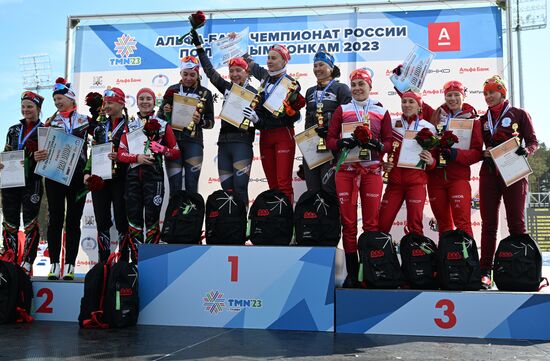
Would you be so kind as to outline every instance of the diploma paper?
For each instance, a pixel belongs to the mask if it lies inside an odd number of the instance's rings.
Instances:
[[[25,175],[24,164],[23,164],[25,155],[24,150],[14,151],[4,152],[0,153],[0,161],[3,165],[3,168],[0,172],[0,188],[25,187]]]
[[[199,99],[193,97],[183,96],[178,94],[174,94],[173,104],[172,111],[172,122],[171,124],[174,129],[181,130],[185,129],[192,121],[193,115],[197,109],[197,105],[199,101]],[[142,154],[141,152],[136,154]]]
[[[226,98],[222,110],[220,114],[220,118],[230,124],[238,128],[242,122],[244,118],[243,110],[245,107],[249,107],[255,95],[254,93],[234,83],[231,88],[230,92]]]
[[[320,138],[314,129],[318,126],[314,126],[307,129],[303,132],[296,135],[295,138],[297,144],[309,168],[309,169],[313,169],[321,165],[334,159],[332,152],[329,151],[325,152],[317,152],[317,146]]]
[[[422,151],[422,147],[418,143],[415,138],[417,131],[407,130],[404,135],[398,160],[397,167],[405,168],[418,169],[424,169],[416,165],[420,162],[420,154]]]
[[[402,93],[408,90],[412,90],[418,93],[421,89],[431,63],[435,56],[434,53],[416,44],[403,63],[401,75],[392,74],[390,78],[396,89],[397,89]]]
[[[291,86],[292,82],[288,77],[284,76],[284,77],[270,94],[262,106],[273,114],[275,114],[283,107],[283,103],[287,96],[289,90],[287,89]]]
[[[370,161],[370,151],[369,156],[367,159],[359,159],[359,155],[361,148],[358,146],[352,149],[351,149],[348,155],[343,163],[350,163],[359,162]],[[363,125],[363,122],[352,122],[348,123],[342,123],[342,138],[347,138],[351,137],[357,126]]]
[[[84,144],[84,140],[75,136],[66,133],[62,131],[58,131],[50,127],[46,139],[44,148],[48,150],[48,154],[46,159],[38,162],[35,169],[35,173],[57,182],[68,186],[70,184]]]
[[[40,127],[37,129],[38,141],[38,150],[42,150],[44,149],[47,136],[48,132],[50,129],[63,132],[63,128],[53,127]]]
[[[460,141],[452,146],[454,148],[466,150],[470,149],[470,145],[472,136],[472,132],[474,121],[473,119],[459,119],[455,118],[451,119],[448,125],[447,130],[453,131],[453,134],[457,136]]]
[[[249,39],[249,29],[247,26],[243,31],[236,33],[234,37],[227,36],[215,41],[211,42],[212,58],[212,65],[217,69],[228,63],[230,59],[244,55],[248,51]]]
[[[127,138],[128,145],[128,149],[130,154],[145,154],[145,143],[147,142],[147,138],[143,131],[143,127],[140,127],[126,134]]]
[[[499,172],[507,187],[513,184],[519,180],[526,177],[533,172],[525,156],[520,156],[515,153],[519,146],[519,140],[514,137],[496,147],[489,150],[490,153]]]
[[[104,144],[96,145],[92,146],[92,174],[99,176],[105,180],[112,179],[112,160],[109,159],[108,156],[112,151],[112,143],[109,142]]]

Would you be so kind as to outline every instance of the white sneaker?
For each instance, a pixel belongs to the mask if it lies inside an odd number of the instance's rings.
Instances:
[[[74,280],[74,273],[75,269],[74,265],[70,264],[66,264],[65,267],[63,275],[63,280]]]
[[[31,274],[32,269],[32,265],[28,262],[25,261],[21,263],[21,267],[25,272],[26,274],[30,276]]]
[[[51,266],[50,271],[48,275],[48,279],[51,280],[58,280],[60,276],[60,264],[58,263],[52,263]]]

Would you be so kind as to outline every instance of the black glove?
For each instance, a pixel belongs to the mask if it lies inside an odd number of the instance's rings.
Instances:
[[[457,151],[455,148],[451,148],[449,149],[444,149],[442,153],[443,158],[448,161],[455,161],[457,157]]]
[[[403,65],[400,64],[400,65],[393,69],[392,72],[392,73],[398,75],[396,76],[400,76],[402,71]]]
[[[366,148],[379,152],[382,152],[384,148],[383,143],[382,143],[376,139],[372,139],[366,144]]]
[[[326,138],[328,134],[328,127],[329,126],[325,125],[321,127],[316,127],[315,130],[317,134],[320,138],[326,139]]]
[[[305,173],[304,168],[302,164],[300,164],[297,172],[297,176],[302,180],[305,180]]]
[[[358,145],[356,140],[352,138],[342,138],[337,141],[337,146],[339,149],[348,148],[346,149],[351,149],[357,146]]]
[[[203,44],[201,42],[199,36],[195,29],[193,29],[190,34],[191,36],[191,41],[195,46],[199,46]]]
[[[522,146],[519,146],[519,147],[516,151],[515,153],[520,156],[526,156],[528,154],[526,148]]]

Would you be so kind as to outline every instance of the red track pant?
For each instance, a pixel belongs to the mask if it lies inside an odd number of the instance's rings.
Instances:
[[[505,207],[509,233],[514,235],[526,233],[525,218],[525,203],[528,190],[528,182],[525,178],[507,187],[499,175],[480,175],[480,212],[482,220],[481,247],[481,255],[480,264],[481,268],[487,270],[491,269],[496,246],[498,224],[501,199],[503,199]]]
[[[428,184],[428,191],[430,203],[432,210],[437,222],[440,234],[446,231],[457,229],[464,231],[473,237],[473,233],[471,225],[471,188],[468,180],[455,180],[453,181],[445,181],[439,184]]]
[[[361,201],[363,231],[378,231],[378,217],[383,183],[382,178],[379,172],[373,173],[362,169],[353,171],[341,169],[336,175],[336,188],[340,204],[340,212],[343,231],[343,244],[345,253],[350,253],[357,252],[357,223],[358,219],[357,215],[358,195],[360,195]],[[347,167],[343,164],[342,168]]]
[[[407,227],[409,232],[417,234],[423,235],[423,211],[426,199],[426,184],[403,185],[393,184],[390,183],[386,188],[380,207],[379,223],[380,231],[389,233],[393,223],[404,201],[406,202],[407,212]]]
[[[284,127],[260,131],[260,149],[262,165],[270,189],[278,189],[284,193],[293,202],[292,174],[295,152],[294,129]]]

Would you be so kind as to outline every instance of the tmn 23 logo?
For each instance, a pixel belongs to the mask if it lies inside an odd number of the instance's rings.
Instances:
[[[262,300],[260,299],[245,299],[229,298],[225,297],[223,292],[216,290],[211,290],[205,294],[202,299],[204,308],[204,310],[212,314],[217,314],[221,312],[225,309],[232,312],[238,312],[245,308],[253,308],[257,309],[263,307]]]
[[[130,56],[137,50],[137,42],[133,36],[125,34],[122,34],[114,43],[114,47],[115,53],[118,57],[114,58],[110,58],[109,61],[111,66],[133,66],[140,65],[142,60],[141,57],[134,57]]]

